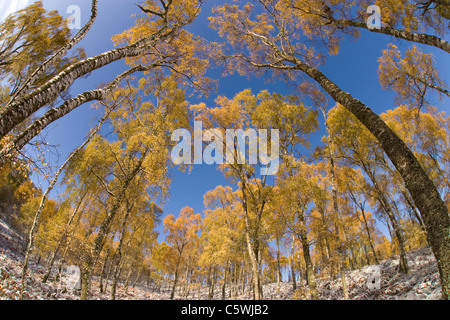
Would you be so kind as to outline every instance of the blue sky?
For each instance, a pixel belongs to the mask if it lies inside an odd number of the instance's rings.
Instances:
[[[27,6],[30,2],[29,0],[17,0],[13,1],[7,0],[0,0],[0,21],[4,20],[8,15]]]
[[[361,37],[356,41],[346,41],[342,43],[339,55],[328,58],[327,63],[321,70],[344,90],[351,93],[378,113],[395,107],[392,94],[382,90],[377,78],[377,59],[390,41],[395,43],[403,52],[411,44],[385,36],[363,31]],[[192,206],[196,213],[203,213],[203,194],[221,184],[227,184],[222,174],[214,166],[200,165],[194,167],[190,175],[174,170],[170,199],[164,209],[164,214],[172,213],[176,216],[184,206]],[[85,48],[89,56],[103,52],[113,48],[111,36],[121,32],[134,24],[131,14],[140,12],[136,6],[137,0],[99,0],[98,17],[93,27],[86,37],[79,45]],[[46,137],[50,144],[58,145],[59,163],[63,162],[70,152],[84,141],[85,136],[94,122],[95,112],[86,104],[50,126]],[[261,79],[249,79],[235,76],[220,79],[218,91],[212,94],[205,102],[210,103],[219,95],[224,95],[230,98],[244,89],[251,88],[255,94],[264,88],[271,92],[286,93],[291,91],[284,83],[266,83]],[[127,69],[123,62],[117,62],[91,74],[90,78],[78,80],[71,88],[71,95],[74,96],[79,93],[95,88],[99,83],[111,81],[116,75]],[[68,18],[67,8],[74,4],[80,6],[81,10],[82,25],[89,19],[91,0],[43,0],[44,6],[50,10],[58,10],[63,17]],[[213,6],[221,3],[216,0],[207,0],[204,6],[201,15],[189,29],[193,32],[210,40],[217,39],[214,31],[207,28],[207,18]],[[427,47],[426,52],[433,52],[443,79],[448,79],[450,75],[448,55]],[[7,14],[34,2],[25,0],[13,1],[0,0],[0,21]],[[312,145],[318,144],[323,134],[323,130],[313,135]],[[36,176],[32,178],[45,189],[46,185]],[[195,98],[188,98],[193,104],[201,102]],[[448,104],[441,108],[448,111]],[[52,156],[52,160],[57,161],[58,157]],[[220,77],[217,72],[211,76]]]

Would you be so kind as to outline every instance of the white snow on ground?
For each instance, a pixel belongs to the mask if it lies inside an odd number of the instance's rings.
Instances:
[[[436,300],[441,299],[441,291],[439,275],[436,262],[430,248],[427,247],[407,253],[410,270],[409,274],[402,274],[398,272],[398,255],[380,263],[381,277],[375,288],[369,289],[368,280],[374,268],[373,266],[367,266],[361,269],[347,272],[347,280],[349,288],[349,298],[353,300]],[[20,299],[21,271],[23,256],[17,253],[21,247],[20,238],[9,226],[0,220],[0,300]],[[31,263],[27,283],[26,298],[36,300],[70,300],[79,299],[79,292],[71,289],[66,286],[64,281],[43,283],[41,281],[45,271],[45,267]],[[278,290],[277,284],[273,283],[264,285],[264,299],[275,300],[290,300],[296,298],[309,299],[309,293],[304,283],[297,283],[298,290],[295,295],[291,283],[283,282]],[[168,300],[170,296],[170,290],[166,289],[161,292],[153,292],[144,286],[129,287],[126,293],[120,284],[116,296],[116,300]],[[320,299],[329,300],[336,300],[343,299],[343,293],[340,278],[334,279],[317,278]],[[197,289],[192,290],[189,296],[183,297],[176,296],[176,299],[209,299],[207,287],[200,289],[200,295]],[[110,298],[108,293],[99,294],[98,282],[93,278],[91,300],[105,300]],[[245,294],[232,298],[239,300],[251,299],[251,294],[247,289]],[[222,299],[222,293],[218,285],[213,299]],[[228,289],[225,298],[229,298]]]
[[[359,270],[355,270],[347,273],[349,288],[349,298],[356,300],[432,300],[441,299],[441,290],[439,274],[436,261],[429,247],[409,252],[407,255],[410,272],[407,274],[398,273],[399,257],[396,256],[380,263],[381,274],[380,289],[370,290],[367,285],[370,267],[367,266]],[[319,280],[319,291],[323,299],[343,299],[341,280]]]

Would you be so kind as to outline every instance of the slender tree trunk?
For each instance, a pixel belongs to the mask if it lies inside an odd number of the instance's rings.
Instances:
[[[126,191],[132,181],[136,176],[141,169],[144,160],[147,154],[148,150],[141,154],[138,162],[132,170],[127,176],[117,196],[114,200],[113,204],[110,210],[105,218],[102,222],[99,228],[96,236],[94,240],[94,245],[90,256],[86,258],[86,269],[91,270],[98,258],[102,249],[104,239],[108,233],[111,224],[113,220],[118,212],[121,205],[125,197]],[[84,288],[84,290],[89,290]]]
[[[214,298],[214,294],[215,278],[215,272],[216,268],[215,266],[210,269],[209,277],[208,294],[209,299],[213,299]]]
[[[253,292],[254,300],[261,300],[260,291],[260,277],[258,263],[257,259],[257,255],[255,252],[256,243],[258,239],[256,235],[253,240],[251,238],[250,225],[246,200],[244,199],[243,203],[244,205],[244,214],[245,236],[246,242],[251,264],[252,276]],[[245,192],[243,191],[244,196],[245,198]]]
[[[208,269],[208,272],[206,278],[206,284],[208,291],[208,297],[211,298],[211,294],[212,278],[212,268],[211,265]]]
[[[127,293],[129,286],[130,280],[132,273],[133,269],[131,266],[130,269],[127,275],[124,286],[126,295],[128,292]]]
[[[224,274],[222,288],[222,299],[225,300],[226,296],[226,290],[227,274],[227,269],[229,268],[225,267],[224,270]]]
[[[326,253],[327,260],[329,265],[330,265],[330,274],[334,279],[335,273],[335,265],[334,258],[332,255],[329,238],[330,237],[326,236],[324,238]],[[327,225],[327,220],[325,216],[325,212],[324,210],[320,210],[321,218],[322,216],[322,221],[324,225]],[[324,230],[327,232],[328,234],[328,230]]]
[[[242,291],[243,293],[242,288],[244,285],[244,280],[242,275],[243,273],[243,265],[241,265],[241,268],[237,268],[236,271],[236,283],[237,285],[235,295],[238,296]]]
[[[279,237],[277,235],[276,239],[276,243],[277,265],[277,292],[279,293],[281,289],[281,282],[282,276],[281,272],[280,257],[279,241]]]
[[[109,282],[113,269],[114,271],[114,266],[115,254],[114,254],[111,259],[106,276],[104,288],[104,291],[106,294],[108,286],[110,281]]]
[[[171,290],[170,299],[171,300],[175,299],[174,298],[176,287],[178,281],[179,265],[180,267],[181,257],[181,252],[178,258],[175,270],[173,285]]]
[[[58,271],[58,273],[56,277],[56,281],[59,281],[57,280],[61,279],[61,275],[64,263],[65,263],[66,256],[68,251],[69,250],[72,239],[71,238],[65,248],[64,252],[59,262]]]
[[[232,275],[230,287],[230,293],[229,298],[234,298],[237,296],[239,288],[237,266],[234,262],[232,270],[231,268],[230,271],[230,275]]]
[[[197,295],[200,300],[200,293],[202,285],[202,282],[199,282],[199,283],[197,291]]]
[[[218,267],[214,266],[212,276],[211,295],[210,293],[211,300],[212,299],[214,298],[214,294],[216,282],[217,276],[217,268]]]
[[[289,257],[289,261],[291,272],[291,278],[293,290],[294,292],[297,288],[296,284],[295,267],[295,251],[294,253],[295,248],[294,243],[295,245],[295,236],[293,233],[292,238],[291,249],[291,253]]]
[[[259,241],[258,242],[258,247],[256,251],[257,255],[258,267],[259,280],[258,287],[260,300],[262,300],[264,296],[263,295],[263,287],[262,268],[262,258],[261,247]]]
[[[119,281],[121,271],[122,259],[117,258],[116,264],[114,265],[113,270],[114,268],[113,274],[112,283],[111,285],[110,300],[115,300],[116,293],[118,281]]]
[[[67,237],[68,230],[72,223],[75,217],[78,212],[81,205],[86,195],[86,192],[81,198],[72,214],[69,219],[55,249],[52,254],[46,270],[46,272],[43,278],[42,283],[46,283],[51,273],[52,268],[57,255]]]
[[[108,252],[107,252],[103,263],[102,266],[100,274],[99,288],[99,292],[102,293],[104,292],[103,283],[104,278],[107,264],[110,253],[111,253],[109,249]]]
[[[310,289],[311,297],[312,300],[319,300],[317,289],[317,284],[315,278],[314,272],[314,268],[311,257],[310,252],[310,244],[308,240],[306,226],[306,222],[301,207],[299,207],[297,213],[300,226],[299,240],[300,240],[302,247],[303,257],[305,262],[306,270],[306,277],[309,289]]]
[[[379,201],[386,213],[392,225],[396,238],[398,242],[400,254],[400,262],[399,266],[401,271],[405,273],[409,273],[409,268],[408,266],[406,253],[404,233],[401,226],[396,217],[388,201],[383,193],[380,188],[376,179],[372,174],[368,174],[373,184]]]
[[[189,291],[190,273],[190,267],[189,262],[186,267],[185,278],[184,283],[182,296],[186,298],[188,297],[190,290]]]
[[[407,191],[402,188],[401,189],[401,193],[408,206],[414,215],[418,222],[422,227],[426,231],[425,226],[419,212],[418,212],[416,207],[412,202],[412,201],[407,193]]]
[[[365,212],[365,211],[362,207],[361,209],[361,214],[363,218],[365,229],[368,236],[368,241],[376,264],[379,265],[380,263],[378,259],[378,257],[374,248],[373,241],[371,234],[366,217]]]
[[[340,219],[340,213],[338,205],[337,188],[335,169],[335,164],[334,143],[328,128],[326,113],[324,109],[322,109],[326,124],[328,133],[329,152],[329,156],[330,164],[329,169],[331,178],[332,194],[333,209],[336,217],[336,223],[335,221],[336,229],[336,236],[338,243],[338,254],[339,266],[344,297],[345,301],[349,299],[347,282],[345,271],[344,250],[343,245],[340,239],[340,229],[337,220]]]
[[[25,280],[28,267],[29,260],[32,253],[33,248],[34,244],[34,236],[37,229],[38,229],[40,216],[45,206],[46,201],[49,194],[56,184],[57,181],[64,169],[78,152],[83,149],[100,129],[103,123],[107,118],[110,112],[107,112],[93,132],[87,138],[82,145],[74,150],[60,167],[54,176],[48,187],[42,196],[39,206],[35,215],[33,223],[29,233],[29,239],[27,248],[22,269],[22,276],[21,299],[23,299],[23,293],[25,289]]]
[[[242,294],[246,293],[245,292],[245,286],[246,282],[245,275],[245,266],[243,262],[242,266],[242,270],[241,268],[239,279],[240,277],[240,281],[242,284],[240,292]]]
[[[139,268],[138,272],[136,276],[135,280],[132,285],[132,288],[136,288],[135,287],[140,279],[143,268]]]
[[[174,275],[174,279],[172,287],[170,296],[170,300],[173,300],[174,298],[176,287],[178,280],[178,270],[176,270]]]
[[[367,248],[364,244],[364,246],[362,246],[363,252],[366,259],[366,265],[370,265],[371,263],[371,262],[368,252]],[[363,266],[363,263],[361,263],[361,266]],[[362,258],[361,259],[362,261]]]
[[[110,297],[111,300],[115,300],[116,289],[119,276],[119,267],[122,263],[123,259],[123,254],[122,249],[123,247],[127,224],[130,213],[131,210],[134,205],[134,202],[130,207],[130,205],[127,199],[127,207],[126,205],[127,210],[122,224],[122,228],[118,246],[117,249],[117,260],[113,276],[113,280],[111,292]]]

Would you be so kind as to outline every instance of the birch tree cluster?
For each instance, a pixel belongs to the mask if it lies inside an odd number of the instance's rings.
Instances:
[[[324,0],[268,0],[216,2],[208,16],[210,29],[216,33],[214,41],[204,39],[191,28],[202,13],[204,0],[146,0],[138,4],[133,26],[111,38],[115,48],[90,57],[78,43],[90,34],[100,12],[98,0],[92,0],[90,19],[74,34],[58,12],[45,10],[41,0],[9,16],[0,26],[0,216],[22,235],[24,240],[19,250],[24,256],[22,275],[22,299],[26,299],[29,264],[34,260],[46,267],[42,282],[61,281],[67,264],[80,267],[80,299],[87,299],[97,290],[116,300],[118,287],[145,286],[149,291],[169,293],[170,299],[199,297],[206,288],[209,298],[235,298],[248,293],[256,300],[265,299],[264,284],[290,282],[297,298],[319,300],[317,278],[340,279],[344,298],[349,299],[348,271],[379,264],[383,260],[398,254],[398,272],[410,273],[407,252],[429,245],[438,264],[443,300],[450,296],[450,118],[442,108],[450,95],[442,66],[434,57],[450,53],[448,38],[450,3],[446,1],[377,0],[382,27],[367,27],[367,8],[372,1]],[[279,129],[279,170],[275,176],[261,176],[261,164],[237,161],[217,165],[228,184],[218,186],[204,194],[204,210],[196,213],[191,204],[183,202],[181,212],[165,212],[166,201],[180,201],[169,197],[174,170],[191,170],[188,165],[175,166],[171,159],[172,131],[182,128],[193,131],[192,121],[202,121],[204,129],[224,133],[229,129]],[[371,106],[360,98],[360,92],[345,92],[341,84],[346,74],[325,74],[331,56],[340,55],[340,44],[374,34],[390,43],[379,52],[377,76],[381,88],[394,97],[390,106]],[[83,141],[57,166],[45,157],[52,147],[45,139],[49,126],[87,103],[99,114]],[[236,89],[233,95],[217,95],[221,79],[231,75],[264,79],[272,84],[271,90]],[[124,63],[126,70],[73,97],[70,92],[75,83],[81,87],[91,73],[103,73],[114,62]],[[47,182],[46,190],[33,184],[32,175],[42,176]],[[233,154],[237,159],[239,150],[230,150],[219,144],[216,152]],[[319,133],[320,143],[313,142]]]

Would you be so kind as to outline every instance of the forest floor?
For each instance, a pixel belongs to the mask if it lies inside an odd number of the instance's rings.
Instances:
[[[361,269],[346,272],[349,289],[349,298],[355,300],[437,300],[441,298],[441,291],[439,275],[435,258],[429,248],[425,247],[408,253],[408,263],[411,271],[407,274],[398,273],[398,256],[395,256],[380,263],[381,277],[372,288],[367,284],[373,267],[367,266]],[[23,255],[19,253],[22,242],[20,236],[0,219],[0,300],[15,300],[20,298],[21,270],[23,259]],[[62,281],[43,284],[41,280],[45,272],[45,266],[31,262],[27,282],[27,287],[25,297],[32,300],[79,300],[79,291],[70,289]],[[282,282],[279,289],[276,283],[265,284],[263,288],[264,299],[274,300],[309,299],[309,293],[305,286],[297,285],[299,289],[294,293],[292,283]],[[153,292],[144,286],[129,287],[127,291],[119,284],[116,296],[116,300],[168,300],[170,296],[169,290]],[[340,279],[319,278],[317,280],[320,299],[329,300],[336,300],[343,299],[343,293]],[[175,299],[182,299],[209,300],[207,287],[194,290],[186,298],[176,295]],[[93,278],[91,300],[105,300],[110,298],[108,293],[99,294],[98,282]],[[252,295],[248,292],[232,299],[238,300],[250,300]],[[218,287],[213,299],[222,299],[222,292]],[[229,298],[228,290],[225,297]]]

